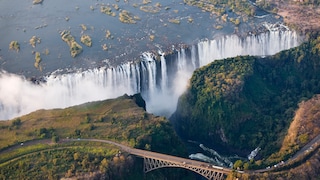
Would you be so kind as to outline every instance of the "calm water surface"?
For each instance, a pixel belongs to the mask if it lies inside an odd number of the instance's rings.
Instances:
[[[142,12],[139,7],[144,6],[141,0],[121,0],[118,2],[114,0],[88,0],[84,1],[78,0],[44,0],[42,4],[33,5],[31,0],[26,1],[16,0],[0,0],[0,69],[10,72],[27,76],[41,76],[59,69],[70,69],[89,68],[108,65],[113,66],[117,64],[138,59],[142,52],[155,50],[156,51],[160,48],[164,51],[170,50],[172,45],[197,43],[201,39],[207,38],[211,39],[219,35],[233,33],[234,29],[231,23],[225,24],[223,29],[216,31],[213,27],[217,25],[217,17],[207,12],[203,12],[199,8],[185,5],[182,0],[163,0],[153,1],[145,6],[153,6],[157,3],[161,4],[159,13]],[[63,30],[69,30],[76,40],[83,48],[83,52],[75,58],[70,57],[69,46],[63,42],[59,33]],[[126,10],[141,19],[134,24],[126,24],[119,21],[119,11]],[[34,52],[40,52],[42,59],[42,72],[34,67]],[[92,47],[87,47],[79,42],[82,34],[86,34],[91,36],[93,43]],[[99,8],[103,5],[109,5],[116,16],[114,17],[101,13]],[[9,49],[9,43],[14,40],[20,42],[20,53]],[[41,43],[34,48],[28,42],[33,35],[41,38]],[[169,19],[180,19],[180,24],[170,23]],[[107,39],[105,36],[108,29],[111,33],[113,39]],[[107,44],[109,51],[102,50],[102,44]],[[86,31],[82,30],[81,23],[87,27]],[[118,5],[120,9],[115,11],[114,4]],[[50,52],[48,56],[43,53],[46,49]],[[154,35],[154,41],[149,40],[150,35]],[[187,20],[193,18],[193,23]],[[262,22],[265,20],[258,20]]]

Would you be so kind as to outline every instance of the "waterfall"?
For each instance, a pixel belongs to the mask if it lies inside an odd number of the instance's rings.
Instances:
[[[160,56],[161,60],[161,89],[162,91],[166,91],[167,89],[168,78],[167,75],[167,67],[166,60],[164,56],[164,53],[160,53],[161,57]]]
[[[146,101],[147,107],[147,111],[159,115],[170,116],[175,110],[179,96],[184,92],[187,87],[188,80],[195,69],[205,65],[217,59],[221,59],[241,55],[257,55],[262,56],[271,55],[283,50],[298,46],[300,42],[299,38],[294,31],[286,30],[272,30],[258,35],[252,35],[242,38],[235,35],[231,35],[218,38],[211,40],[204,40],[187,48],[182,48],[171,54],[165,55],[160,52],[159,54],[145,53],[142,54],[140,61],[136,62],[129,62],[113,67],[101,67],[73,73],[63,74],[59,74],[53,73],[45,78],[45,83],[35,84],[25,79],[24,77],[4,72],[0,72],[0,119],[10,119],[40,109],[62,108],[87,102],[92,101],[114,98],[122,95],[126,93],[131,95],[140,92]]]

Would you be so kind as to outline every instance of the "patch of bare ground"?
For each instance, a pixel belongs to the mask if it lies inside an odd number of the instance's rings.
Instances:
[[[303,5],[297,2],[280,1],[275,3],[276,7],[277,7],[278,11],[277,13],[284,18],[284,22],[288,25],[303,32],[316,31],[320,30],[320,8],[319,6],[309,5]]]

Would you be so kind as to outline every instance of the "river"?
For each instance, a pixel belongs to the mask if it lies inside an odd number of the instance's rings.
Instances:
[[[159,0],[155,2],[145,3],[141,0],[120,1],[92,0],[85,1],[75,0],[69,0],[66,4],[66,1],[60,0],[51,1],[45,0],[41,4],[33,5],[31,1],[25,1],[13,0],[11,1],[1,0],[0,13],[0,69],[4,70],[11,73],[22,75],[28,77],[39,77],[50,74],[58,69],[66,71],[77,71],[80,69],[87,69],[104,66],[115,66],[130,61],[139,60],[141,53],[148,51],[157,51],[159,47],[165,51],[171,51],[173,44],[176,47],[182,44],[196,44],[202,39],[211,39],[232,33],[236,30],[232,22],[224,23],[222,30],[217,30],[213,27],[220,24],[216,15],[205,12],[198,8],[184,4],[182,0]],[[70,57],[68,45],[62,41],[59,32],[65,30],[69,30],[77,42],[83,46],[83,52],[75,58]],[[255,18],[251,19],[246,23],[242,23],[237,29],[247,32],[259,28],[264,21],[273,22],[282,21],[272,15],[263,19]],[[120,22],[119,17],[119,13],[123,10],[129,11],[133,15],[139,17],[135,24],[128,24]],[[92,47],[87,47],[80,43],[80,37],[84,34],[91,36],[93,43]],[[40,64],[43,69],[40,71],[34,67],[34,52],[40,52],[42,60]],[[18,53],[9,49],[10,42],[14,40],[20,42],[20,50]],[[34,48],[28,43],[32,36],[38,36],[42,41]],[[112,12],[117,16],[114,17],[100,12],[100,7],[110,7]],[[145,12],[140,9],[144,7],[152,7],[159,11],[158,13]],[[106,38],[106,30],[110,31],[112,38]],[[106,52],[101,47],[105,44],[109,47]],[[170,22],[170,20],[179,20],[178,24]],[[88,30],[83,30],[81,26],[82,24],[86,26]],[[48,55],[44,54],[46,50],[50,51]],[[150,36],[154,36],[154,40],[150,40]],[[115,5],[120,8],[116,11]]]

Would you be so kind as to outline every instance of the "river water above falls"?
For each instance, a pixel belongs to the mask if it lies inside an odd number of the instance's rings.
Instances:
[[[14,73],[22,74],[26,76],[41,76],[52,72],[58,69],[77,69],[81,68],[86,69],[94,67],[110,65],[114,66],[121,63],[138,59],[142,52],[153,50],[160,46],[167,50],[173,44],[185,43],[189,44],[201,39],[233,32],[232,23],[226,24],[224,29],[214,32],[213,27],[216,23],[215,17],[206,12],[202,12],[199,8],[185,5],[182,0],[160,0],[156,2],[145,3],[141,0],[119,1],[111,0],[90,0],[86,1],[74,0],[68,0],[68,2],[61,0],[44,0],[42,4],[33,5],[31,1],[23,1],[15,0],[9,1],[1,0],[0,13],[0,33],[1,37],[0,44],[0,66],[7,71]],[[83,46],[83,52],[77,57],[73,59],[70,55],[68,45],[62,41],[59,32],[65,30],[69,30],[77,42]],[[31,51],[44,52],[46,48],[51,52],[47,55],[42,55],[42,60],[41,64],[43,68],[41,72],[34,68],[34,56]],[[130,12],[132,16],[138,17],[135,24],[122,23],[119,19],[119,14],[123,10]],[[87,47],[80,43],[80,37],[84,34],[91,36],[92,40],[92,47]],[[18,53],[9,50],[9,43],[15,40],[20,43],[20,52]],[[32,36],[36,36],[41,38],[41,42],[34,48],[28,43]],[[114,16],[105,14],[100,11],[101,7],[107,7]],[[153,8],[154,12],[146,12],[142,11],[143,7]],[[107,52],[102,49],[104,43],[108,48]],[[106,37],[106,31],[110,31],[110,37]],[[174,19],[180,23],[173,23]],[[84,30],[82,25],[86,26],[86,30]]]
[[[143,5],[140,1],[85,1],[71,0],[67,3],[61,0],[51,1],[47,0],[38,5],[32,5],[31,2],[14,0],[12,1],[1,1],[0,14],[0,32],[2,38],[0,42],[0,69],[4,70],[0,72],[0,119],[10,119],[39,109],[62,108],[91,101],[113,98],[125,94],[132,94],[141,92],[147,104],[147,111],[160,115],[170,116],[175,110],[178,98],[186,88],[187,83],[194,70],[215,60],[240,55],[258,55],[262,56],[274,54],[282,50],[297,46],[301,42],[297,34],[280,25],[275,28],[264,21],[276,22],[281,21],[269,15],[267,19],[253,19],[246,23],[241,24],[238,28],[248,32],[254,31],[250,24],[254,24],[254,28],[261,27],[266,30],[256,35],[251,34],[240,37],[232,33],[234,29],[232,23],[225,23],[223,30],[216,30],[212,27],[216,24],[216,17],[195,7],[184,5],[182,0],[170,1],[157,1],[162,5],[158,13],[142,12],[139,7]],[[67,44],[61,40],[59,33],[62,30],[70,30],[72,34],[79,43],[81,34],[89,34],[94,42],[91,48],[83,46],[83,52],[75,58],[71,57]],[[100,12],[100,6],[109,6],[113,8],[115,4],[141,18],[134,24],[125,24],[120,22],[118,17],[109,16]],[[41,51],[42,63],[42,72],[34,67],[34,56],[31,51]],[[13,39],[20,42],[20,52],[9,50],[9,44]],[[34,48],[29,44],[29,39],[34,35],[41,38],[41,43]],[[35,77],[42,80],[39,84],[29,81],[28,77]],[[109,46],[109,51],[103,51],[101,47],[104,43]],[[180,24],[170,23],[169,19],[178,19]],[[105,37],[108,29],[113,37],[109,39]],[[150,35],[155,35],[154,41],[150,41]],[[50,52],[47,56],[44,52],[47,48]],[[82,29],[81,24],[86,26],[87,30]],[[150,4],[150,6],[155,6],[155,2]],[[118,13],[115,9],[111,10]],[[191,18],[192,22],[187,20]]]
[[[246,33],[260,28],[265,21],[272,23],[282,21],[272,15],[262,18],[251,18],[246,23],[242,23],[237,27],[231,22],[221,24],[221,18],[204,11],[196,7],[185,5],[182,0],[160,0],[148,3],[150,1],[134,0],[125,1],[123,0],[90,0],[86,1],[74,0],[68,0],[68,2],[61,0],[44,0],[42,4],[33,5],[31,1],[26,1],[12,0],[10,1],[0,0],[0,68],[12,73],[19,74],[29,77],[46,75],[58,69],[70,70],[87,69],[102,66],[114,66],[129,61],[138,60],[141,53],[154,50],[160,47],[165,51],[171,50],[172,45],[183,44],[196,44],[199,40],[208,38],[209,39],[233,33],[237,28],[237,31]],[[69,30],[74,38],[83,48],[83,52],[75,58],[71,57],[67,43],[63,42],[59,33],[64,30]],[[130,12],[132,16],[138,17],[135,24],[122,23],[119,19],[119,13],[124,10]],[[42,72],[34,67],[34,52],[40,52],[42,60],[41,62]],[[92,40],[92,47],[87,47],[80,43],[80,37],[84,34],[91,36]],[[21,44],[19,53],[9,49],[9,45],[11,41],[17,41]],[[32,36],[40,37],[41,41],[34,48],[28,43]],[[115,16],[105,14],[100,11],[101,7],[108,7]],[[153,12],[145,12],[140,9],[153,8]],[[105,52],[102,47],[105,43],[108,48]],[[216,30],[214,27],[221,25],[222,29]],[[110,37],[106,37],[107,31],[110,31]],[[230,13],[230,17],[236,17],[234,14]],[[48,50],[49,54],[44,52]]]

